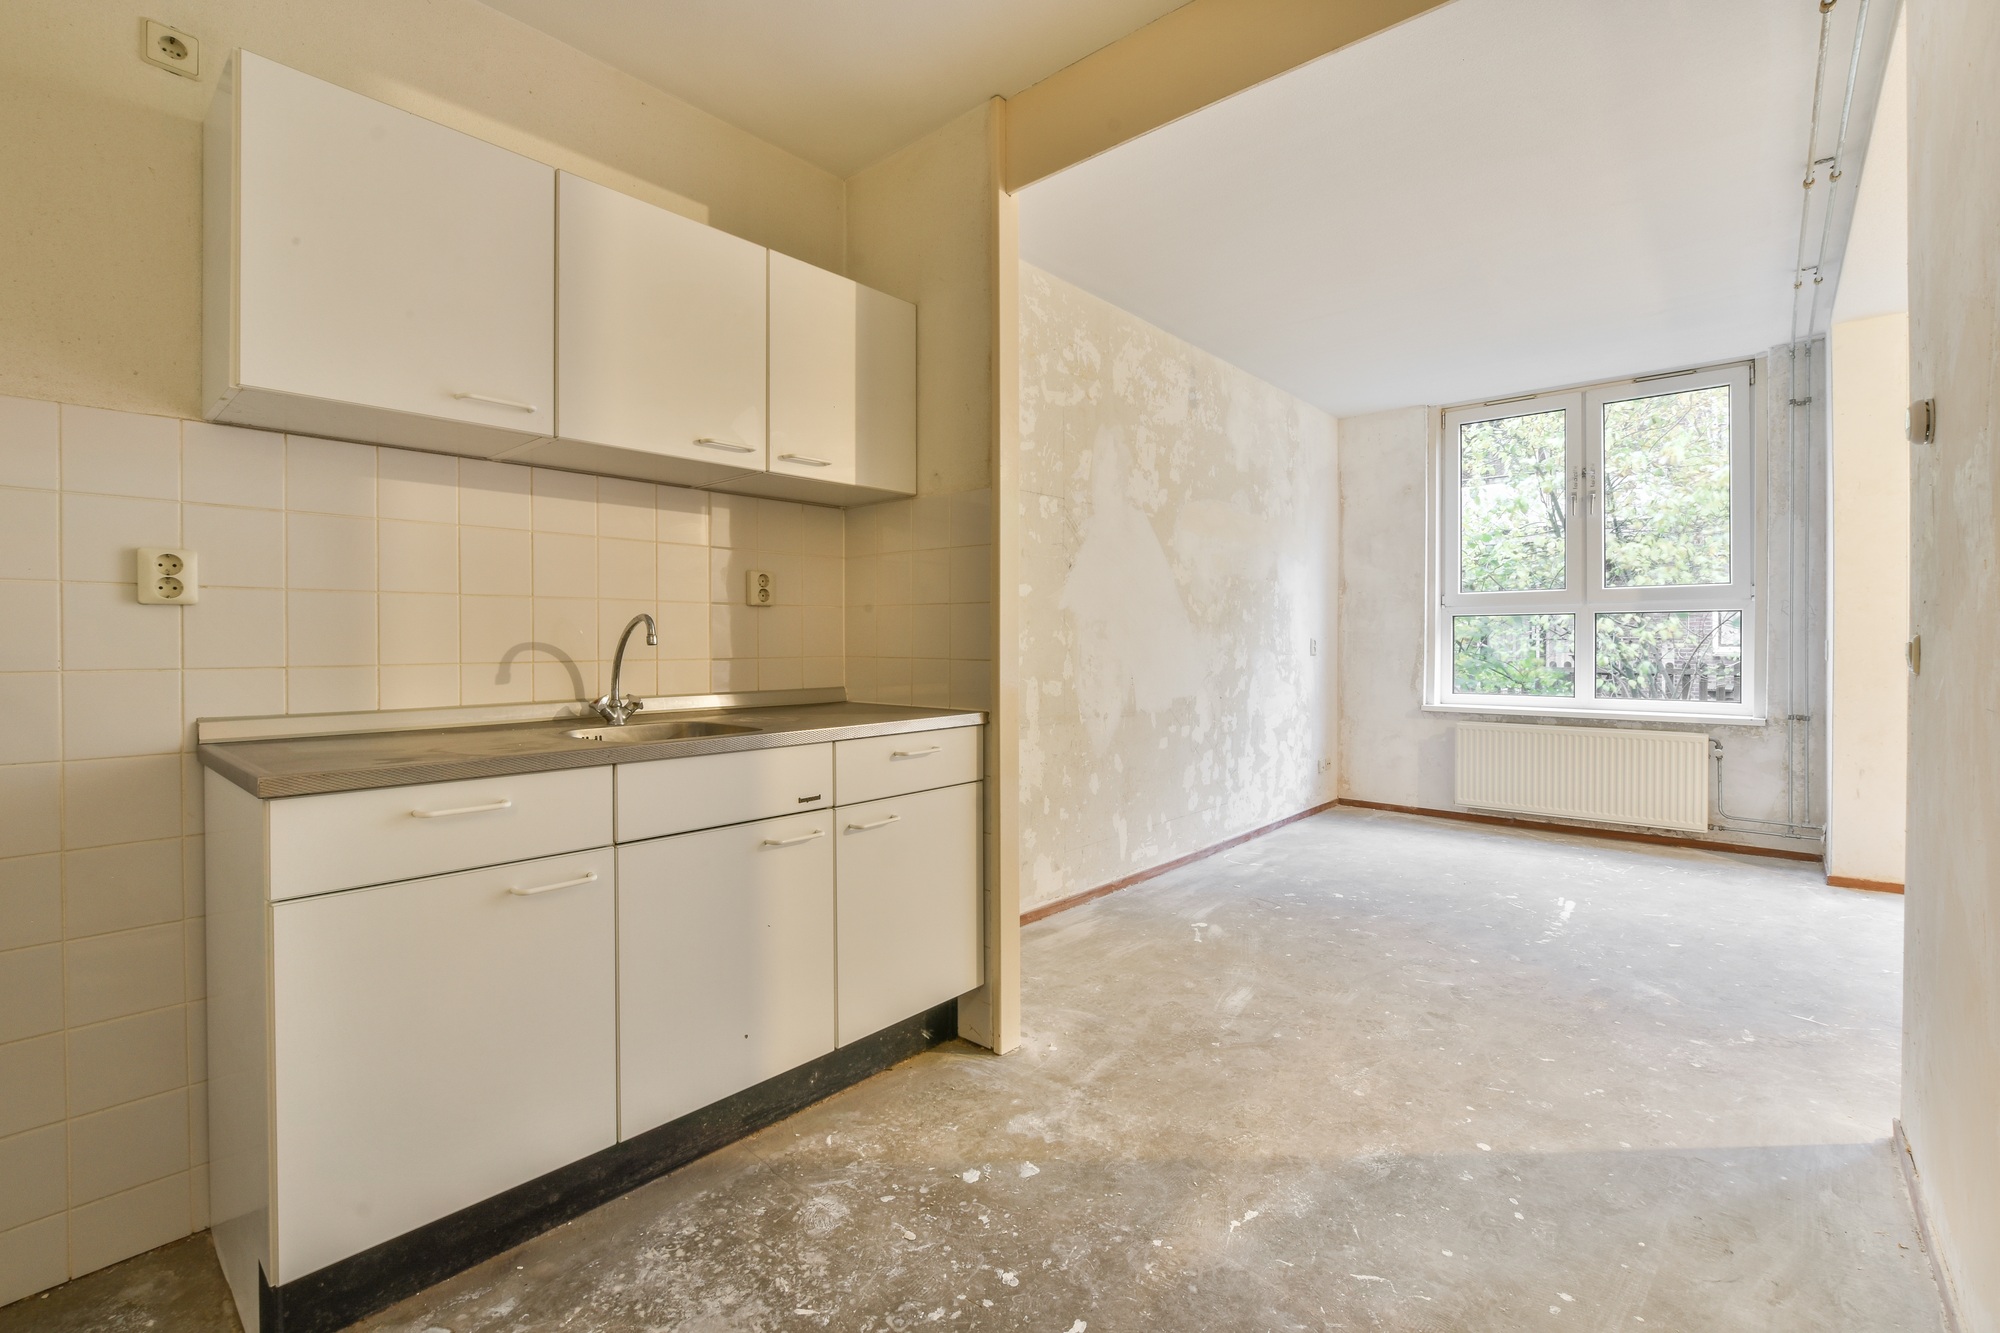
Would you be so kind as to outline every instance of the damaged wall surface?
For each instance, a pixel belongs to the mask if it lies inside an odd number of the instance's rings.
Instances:
[[[1428,462],[1439,420],[1436,408],[1417,407],[1342,419],[1339,423],[1340,579],[1340,798],[1436,810],[1462,810],[1454,801],[1454,726],[1471,715],[1425,709],[1425,622],[1435,594],[1426,586],[1431,534]],[[1826,621],[1823,341],[1797,359],[1801,394],[1791,394],[1791,358],[1781,349],[1759,364],[1760,425],[1757,443],[1763,510],[1758,543],[1768,724],[1699,726],[1723,746],[1720,786],[1711,794],[1730,815],[1708,835],[1716,840],[1818,852],[1825,815],[1826,730],[1824,638]],[[1664,726],[1653,722],[1598,722],[1561,716],[1562,725]],[[1793,634],[1793,587],[1803,625]],[[1536,718],[1489,715],[1492,720],[1534,722]],[[1810,398],[1793,418],[1792,397]],[[1795,511],[1804,521],[1794,533]]]
[[[1331,799],[1336,758],[1333,746],[1337,525],[1335,422],[1325,413],[1048,274],[1023,265],[1020,293],[1022,568],[1020,579],[1021,827],[1024,907],[1057,900],[1157,865]]]

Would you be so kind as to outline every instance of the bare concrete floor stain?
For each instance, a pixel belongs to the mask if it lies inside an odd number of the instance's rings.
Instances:
[[[1027,1040],[1012,1057],[942,1047],[363,1323],[373,1333],[523,1333],[527,1330],[1015,1329],[1075,1333],[1121,1330],[1866,1330],[1939,1330],[1940,1306],[1888,1139],[1898,1090],[1901,900],[1823,887],[1814,867],[1337,810],[1029,928],[1024,943]],[[69,1294],[149,1264],[203,1262],[202,1250],[174,1246],[0,1312],[0,1331],[142,1326],[47,1318]],[[206,1298],[161,1308],[161,1329],[223,1330]]]

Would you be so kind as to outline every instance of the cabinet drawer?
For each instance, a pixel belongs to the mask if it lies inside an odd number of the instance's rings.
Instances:
[[[617,766],[617,840],[622,843],[811,810],[833,804],[832,746],[821,744],[762,750],[742,751]]]
[[[835,1048],[833,810],[821,811],[624,845],[619,848],[620,1137],[624,1140],[808,1062]]]
[[[614,852],[601,850],[272,905],[276,1282],[289,1281],[597,1151],[615,1141],[616,1067]]]
[[[844,1046],[977,987],[981,978],[979,783],[973,783],[836,810],[838,1039]]]
[[[980,778],[980,727],[969,726],[842,741],[835,744],[835,799],[843,805],[975,781]]]
[[[271,897],[280,900],[601,846],[611,843],[611,768],[591,768],[290,798],[270,802]]]

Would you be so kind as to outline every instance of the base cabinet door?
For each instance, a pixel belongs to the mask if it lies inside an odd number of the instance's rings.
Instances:
[[[292,1280],[610,1145],[615,1140],[616,1064],[614,856],[609,848],[284,902],[272,906],[276,1247],[274,1283]]]
[[[981,981],[979,783],[968,784],[837,808],[837,917],[840,1044],[845,1045],[977,987]]]
[[[620,1136],[627,1139],[830,1052],[835,1044],[833,811],[815,812],[619,846]]]

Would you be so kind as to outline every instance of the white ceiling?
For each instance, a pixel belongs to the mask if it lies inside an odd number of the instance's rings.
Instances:
[[[1810,0],[1458,0],[1026,188],[1020,201],[1023,257],[1336,414],[1477,400],[1760,352],[1787,339],[1819,11]]]
[[[1009,96],[1176,8],[1183,0],[782,0],[485,0],[493,7],[845,178],[992,96]]]

